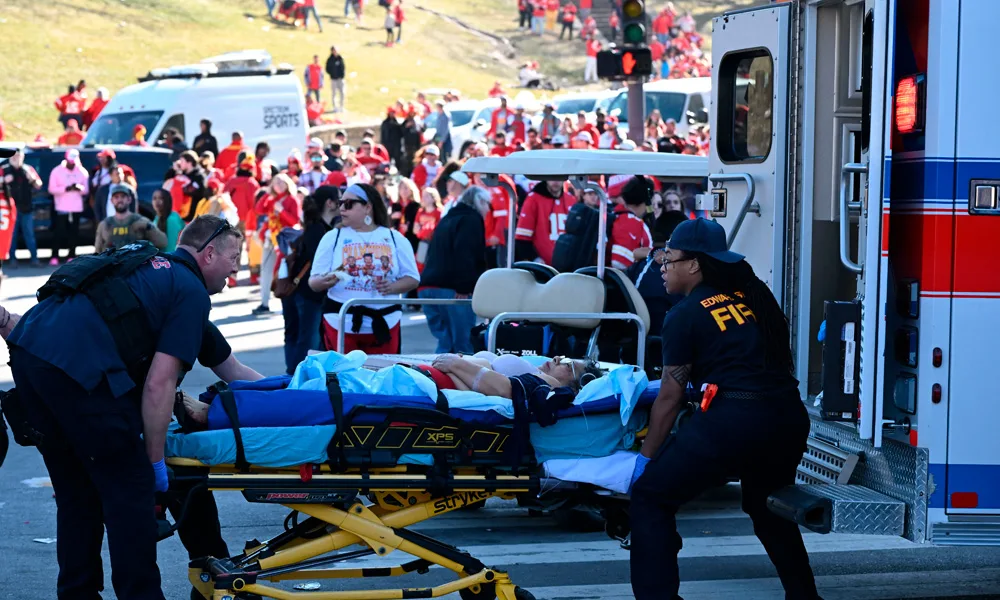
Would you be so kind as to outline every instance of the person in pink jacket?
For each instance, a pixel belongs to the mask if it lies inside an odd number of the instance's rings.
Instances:
[[[61,246],[68,248],[67,262],[76,257],[76,241],[78,234],[79,222],[84,206],[84,199],[89,192],[89,173],[80,163],[78,150],[71,149],[66,152],[64,161],[53,169],[49,177],[48,191],[53,196],[54,202],[52,216],[52,225],[53,229],[51,265],[59,265],[59,251]]]

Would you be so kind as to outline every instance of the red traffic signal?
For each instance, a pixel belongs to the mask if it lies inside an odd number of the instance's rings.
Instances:
[[[599,79],[619,80],[652,75],[652,60],[651,51],[647,48],[615,48],[598,52],[597,59],[597,70]]]

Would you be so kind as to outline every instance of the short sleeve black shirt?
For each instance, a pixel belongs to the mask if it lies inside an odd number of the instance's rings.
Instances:
[[[717,384],[720,391],[771,392],[781,393],[796,387],[797,381],[789,374],[770,371],[765,364],[765,350],[755,314],[744,302],[740,293],[724,294],[702,283],[669,311],[664,320],[662,332],[663,366],[691,365],[691,382],[697,391],[704,384]]]
[[[198,356],[198,362],[206,368],[213,369],[227,360],[232,353],[231,347],[217,326],[210,322],[207,322],[202,337],[202,344]]]

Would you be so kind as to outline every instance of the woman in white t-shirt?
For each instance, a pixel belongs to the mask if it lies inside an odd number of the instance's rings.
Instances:
[[[412,246],[401,233],[392,229],[387,209],[378,191],[368,184],[355,184],[348,187],[340,199],[341,226],[326,233],[317,248],[309,278],[309,287],[318,292],[326,292],[329,300],[324,316],[323,333],[325,348],[343,353],[359,349],[371,354],[395,354],[400,352],[400,325],[402,304],[352,305],[346,324],[345,349],[337,348],[338,326],[338,313],[343,303],[352,298],[380,298],[388,296],[401,297],[418,286],[419,278]]]

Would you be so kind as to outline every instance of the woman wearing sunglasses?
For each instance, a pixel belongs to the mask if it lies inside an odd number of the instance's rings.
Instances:
[[[368,184],[352,184],[342,195],[340,201],[341,227],[325,234],[316,252],[309,279],[310,288],[318,292],[326,292],[328,302],[324,312],[323,336],[325,349],[345,353],[357,349],[374,354],[383,353],[392,354],[400,352],[400,334],[401,304],[355,305],[350,309],[344,348],[337,348],[338,322],[337,314],[345,301],[355,298],[401,297],[418,286],[419,278],[412,246],[400,232],[393,230],[386,206],[377,190]]]

